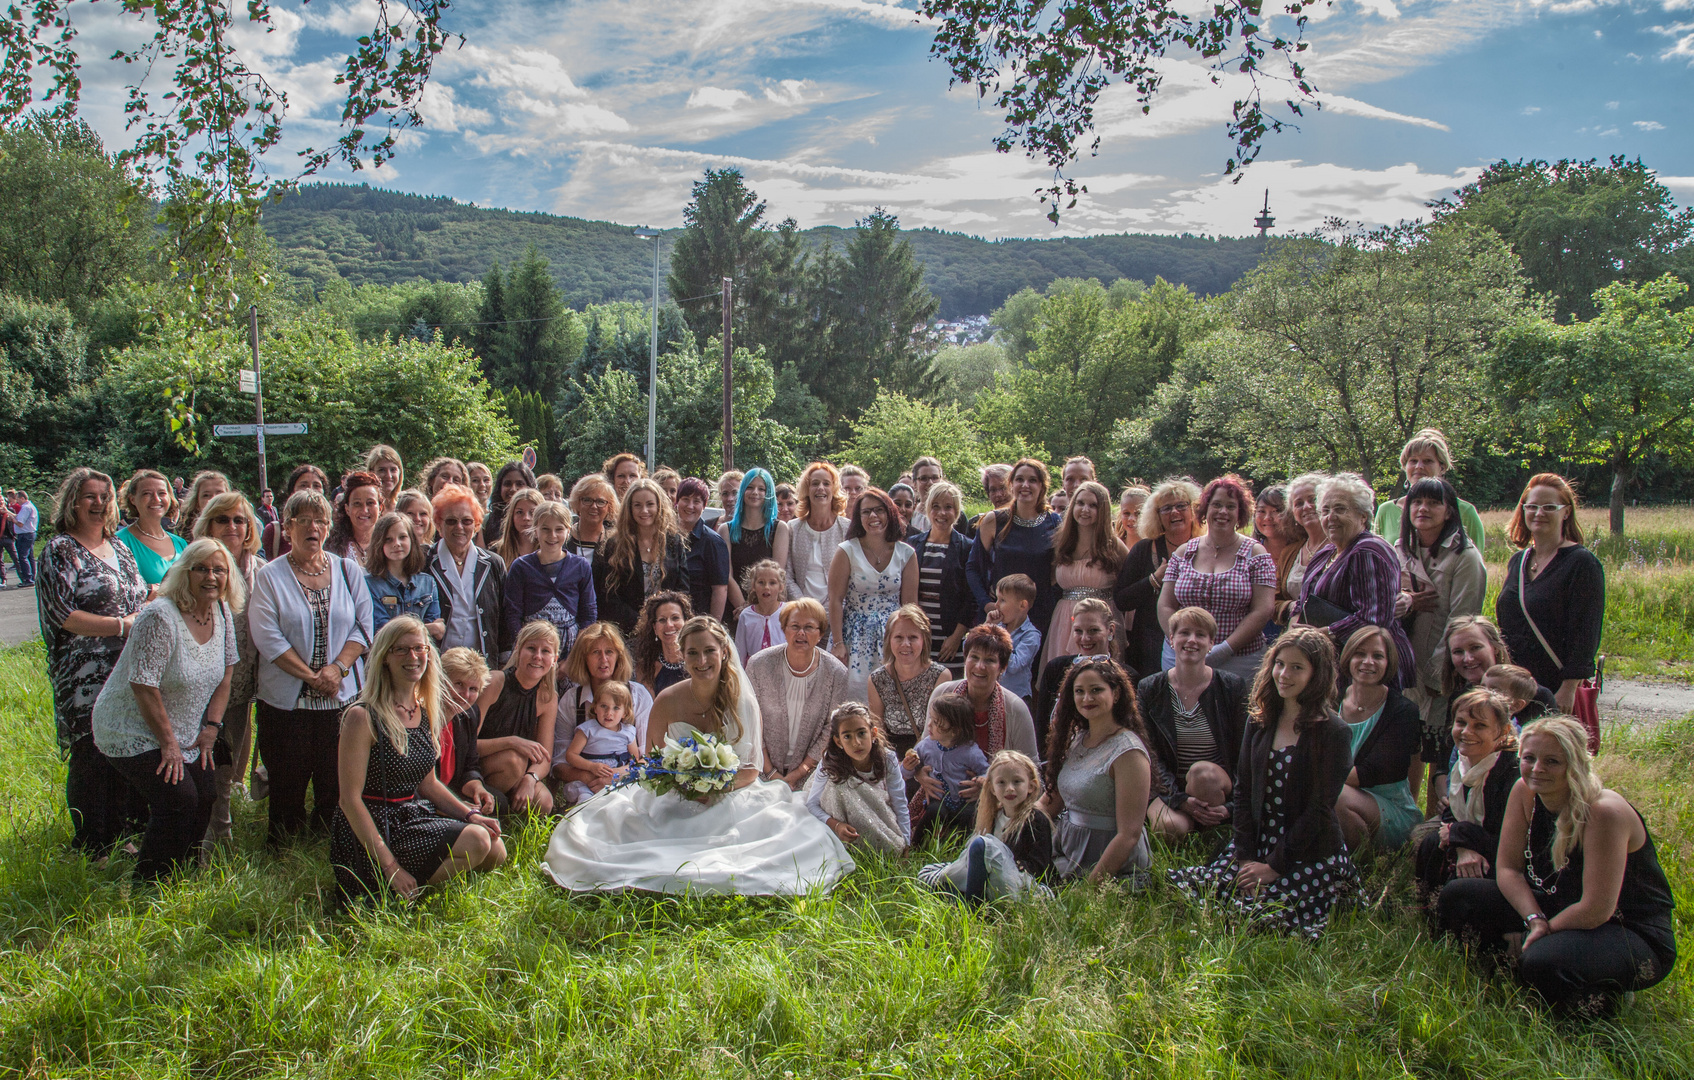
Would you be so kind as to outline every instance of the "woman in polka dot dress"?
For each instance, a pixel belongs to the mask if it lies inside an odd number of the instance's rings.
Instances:
[[[1212,863],[1170,872],[1174,884],[1193,899],[1215,895],[1250,924],[1304,935],[1314,940],[1323,932],[1334,903],[1352,893],[1357,880],[1334,808],[1351,767],[1349,730],[1335,712],[1336,660],[1329,636],[1319,629],[1296,626],[1278,638],[1257,674],[1232,810],[1234,838]]]
[[[451,745],[441,747],[445,722],[439,659],[422,622],[407,614],[390,620],[376,636],[367,668],[370,676],[359,701],[345,711],[337,756],[341,797],[331,825],[331,857],[339,887],[346,896],[378,896],[382,884],[410,900],[422,885],[437,884],[460,872],[493,870],[507,858],[497,821],[458,800],[439,779],[435,769],[438,756],[454,753]]]

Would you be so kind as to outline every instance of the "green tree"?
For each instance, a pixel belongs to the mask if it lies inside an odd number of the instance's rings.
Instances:
[[[710,339],[703,355],[688,335],[673,350],[660,356],[656,457],[687,475],[714,476],[722,471],[722,352],[718,339]],[[584,380],[577,389],[580,404],[560,418],[560,427],[571,435],[562,449],[564,476],[595,471],[609,454],[645,445],[647,401],[632,373],[614,369]],[[799,434],[771,415],[776,401],[775,374],[763,354],[738,346],[732,351],[732,408],[736,466],[762,465],[778,476],[795,476],[801,464],[794,450],[802,441]]]
[[[1021,367],[1000,376],[995,386],[978,395],[975,405],[976,422],[985,436],[1008,441],[1025,434],[1059,458],[1084,453],[1100,463],[1110,458],[1116,423],[1137,413],[1202,326],[1199,303],[1184,287],[1173,287],[1159,278],[1154,287],[1114,308],[1112,295],[1098,281],[1074,282],[1052,291],[1042,300],[1033,333],[1035,343]]]
[[[721,290],[723,277],[732,279],[732,325],[738,332],[746,331],[759,344],[775,320],[783,292],[793,289],[792,267],[781,264],[800,255],[797,243],[779,238],[765,219],[767,206],[747,185],[740,170],[706,170],[704,179],[693,184],[691,202],[683,209],[685,228],[674,244],[666,287],[698,341],[722,332]],[[791,235],[795,232],[794,222],[787,221],[779,228]]]
[[[1503,335],[1490,371],[1540,447],[1581,462],[1605,464],[1611,471],[1610,528],[1613,535],[1623,535],[1626,496],[1643,459],[1660,452],[1679,464],[1688,461],[1694,438],[1694,309],[1672,310],[1689,288],[1669,274],[1644,283],[1615,282],[1596,291],[1597,316],[1565,327],[1543,318],[1527,318]]]
[[[981,392],[993,386],[999,374],[1010,372],[1012,366],[1005,348],[993,341],[961,346],[945,346],[936,353],[934,363],[939,383],[938,399],[971,409]]]
[[[1257,476],[1281,475],[1292,466],[1357,471],[1372,483],[1391,483],[1405,439],[1422,427],[1440,427],[1454,445],[1467,445],[1493,423],[1483,368],[1486,354],[1500,332],[1531,308],[1516,257],[1492,231],[1449,224],[1441,227],[1405,226],[1345,237],[1337,244],[1306,236],[1273,243],[1263,264],[1241,280],[1224,302],[1219,329],[1192,348],[1198,363],[1181,366],[1177,392],[1155,394],[1153,406],[1120,430],[1119,457],[1132,460],[1145,454],[1157,431],[1173,437],[1168,408],[1192,409],[1186,438],[1228,447]]]
[[[437,335],[448,344],[470,347],[474,343],[481,299],[479,286],[437,281],[408,289],[397,311],[396,329],[390,334],[405,333],[422,340],[429,340]]]
[[[509,317],[505,293],[505,277],[497,258],[491,264],[482,281],[482,295],[476,318],[477,323],[472,337],[472,350],[484,361],[485,369],[505,355],[508,348],[508,335],[506,321]]]
[[[512,388],[505,392],[503,402],[521,445],[535,447],[537,459],[535,470],[536,474],[552,472],[553,449],[556,445],[552,406],[536,392]]]
[[[51,471],[72,447],[86,445],[92,408],[87,335],[77,327],[68,309],[60,303],[51,304],[0,294],[0,443],[18,447],[18,454],[29,458],[37,470]]]
[[[148,223],[154,212],[128,170],[107,153],[99,137],[86,123],[35,114],[22,122],[0,130],[0,292],[65,304],[79,321],[87,316],[92,305],[116,292],[126,278],[148,276],[153,238]]]
[[[295,462],[312,461],[334,474],[355,464],[375,441],[393,444],[406,461],[421,462],[442,455],[489,461],[508,460],[517,448],[516,434],[501,401],[489,389],[475,357],[465,348],[411,339],[363,342],[315,314],[270,329],[261,340],[268,422],[308,422],[307,435],[273,439],[268,445],[272,477]],[[98,393],[110,405],[123,442],[110,455],[164,469],[219,468],[250,491],[256,479],[256,451],[251,438],[210,438],[210,424],[252,422],[252,399],[236,389],[236,370],[251,364],[248,345],[239,332],[205,329],[185,320],[167,319],[157,335],[112,357]],[[193,397],[201,436],[197,453],[184,452],[161,422],[171,397],[178,393]]]
[[[1013,367],[1020,366],[1035,345],[1035,333],[1043,300],[1042,293],[1031,287],[1025,287],[1006,299],[1002,305],[991,313],[990,322],[996,329],[995,339],[1004,347],[1008,361]]]
[[[483,360],[490,382],[500,388],[517,387],[538,392],[546,401],[553,401],[582,353],[586,335],[578,315],[564,307],[558,288],[548,270],[548,262],[532,245],[523,260],[511,270],[503,290],[507,322],[503,348]]]
[[[854,420],[850,435],[841,450],[844,458],[866,469],[875,483],[887,489],[919,456],[932,455],[939,459],[947,477],[973,496],[982,494],[976,478],[981,464],[978,434],[963,411],[956,405],[935,405],[907,397],[899,392],[879,387],[873,402]]]
[[[555,406],[561,414],[569,412],[578,403],[573,389],[578,383],[611,370],[623,370],[635,376],[641,392],[646,393],[650,366],[652,310],[649,305],[630,301],[589,305],[579,316],[585,330],[585,344],[571,375],[562,388]],[[660,354],[671,351],[689,331],[680,309],[673,303],[666,302],[658,309]]]
[[[1498,161],[1449,199],[1434,204],[1438,219],[1484,226],[1500,234],[1517,254],[1536,289],[1552,297],[1558,322],[1594,317],[1597,291],[1613,281],[1643,282],[1675,268],[1687,279],[1694,279],[1694,247],[1688,247],[1694,232],[1694,208],[1678,209],[1670,192],[1641,161],[1615,156],[1606,164],[1590,161]]]
[[[900,237],[898,218],[879,207],[858,222],[845,250],[846,265],[841,290],[837,326],[831,329],[836,360],[853,365],[855,379],[844,379],[839,369],[812,383],[815,392],[849,388],[869,378],[905,395],[928,399],[934,395],[938,383],[923,330],[940,306],[924,285],[922,268],[915,260],[910,242]],[[853,401],[838,394],[818,395],[839,415],[852,416],[858,411]]]

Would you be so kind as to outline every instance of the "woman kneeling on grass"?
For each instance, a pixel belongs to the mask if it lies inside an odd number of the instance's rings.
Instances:
[[[1520,736],[1520,777],[1509,798],[1497,854],[1497,880],[1458,877],[1443,888],[1436,910],[1441,929],[1497,955],[1521,939],[1518,976],[1560,1012],[1594,1017],[1611,1014],[1624,994],[1656,985],[1670,972],[1676,957],[1673,921],[1674,898],[1642,815],[1623,796],[1604,788],[1591,763],[1585,728],[1571,717],[1555,716],[1528,724]]]
[[[1510,793],[1519,775],[1516,741],[1510,724],[1511,708],[1507,698],[1486,688],[1460,694],[1453,707],[1451,726],[1458,756],[1450,776],[1448,797],[1439,817],[1422,827],[1414,858],[1414,871],[1420,899],[1430,904],[1447,882],[1455,878],[1491,878]]]
[[[1334,809],[1351,767],[1350,730],[1335,712],[1336,657],[1327,632],[1296,625],[1278,637],[1264,659],[1253,686],[1249,726],[1242,746],[1233,806],[1234,839],[1210,864],[1170,872],[1174,884],[1192,897],[1217,895],[1254,926],[1281,929],[1315,940],[1322,934],[1334,903],[1351,891],[1357,877]]]
[[[331,857],[343,895],[377,896],[379,880],[405,899],[414,898],[421,884],[436,885],[461,872],[493,870],[507,859],[498,822],[456,798],[436,774],[441,732],[445,722],[440,662],[422,621],[406,614],[392,619],[376,637],[368,667],[370,678],[357,703],[347,709],[341,728],[338,763],[340,798],[331,828]]]

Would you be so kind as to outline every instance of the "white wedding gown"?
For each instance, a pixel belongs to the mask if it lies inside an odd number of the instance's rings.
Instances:
[[[556,826],[544,858],[543,869],[561,888],[581,892],[633,889],[665,893],[699,892],[750,895],[796,895],[814,891],[826,893],[856,865],[837,836],[809,812],[801,796],[779,781],[757,781],[702,805],[673,793],[658,796],[638,785],[605,792],[576,806]],[[741,735],[733,744],[743,763],[763,761],[759,711],[743,672],[739,709]],[[675,723],[666,734],[678,739],[694,731],[688,724]]]

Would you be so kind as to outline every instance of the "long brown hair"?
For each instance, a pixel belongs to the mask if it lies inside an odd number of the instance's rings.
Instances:
[[[639,541],[632,508],[636,494],[646,491],[656,499],[656,525],[660,541],[657,557],[664,560],[673,538],[680,543],[682,534],[672,503],[662,488],[653,480],[643,477],[634,481],[627,490],[618,509],[617,521],[606,556],[611,571],[608,575],[608,587],[614,589],[640,572]]]
[[[679,608],[686,624],[694,617],[689,594],[678,591],[663,590],[649,595],[644,601],[634,633],[633,661],[635,678],[644,684],[651,684],[655,679],[663,655],[662,644],[653,628],[659,609],[663,604],[676,604]]]
[[[1282,700],[1272,676],[1273,665],[1280,653],[1290,648],[1299,650],[1313,667],[1311,677],[1296,699],[1299,710],[1295,729],[1300,732],[1320,722],[1334,711],[1337,694],[1337,660],[1333,644],[1328,633],[1316,627],[1298,626],[1285,631],[1266,652],[1254,680],[1249,707],[1249,722],[1261,727],[1276,727],[1282,715]]]
[[[1058,777],[1071,743],[1077,733],[1086,730],[1088,723],[1076,707],[1073,689],[1076,678],[1083,672],[1094,672],[1104,680],[1115,696],[1112,712],[1114,722],[1121,728],[1130,731],[1145,742],[1146,733],[1134,687],[1123,668],[1114,660],[1103,658],[1077,660],[1066,672],[1050,732],[1044,781],[1048,790],[1056,790]]]
[[[520,504],[533,504],[537,510],[548,501],[536,488],[524,488],[516,492],[508,502],[504,504],[499,537],[489,546],[489,550],[501,557],[508,571],[517,557],[520,537],[515,525],[514,508]],[[532,531],[535,526],[532,520]],[[568,527],[568,515],[566,521]]]
[[[704,633],[713,638],[720,650],[721,664],[717,687],[702,723],[710,725],[713,730],[705,733],[718,735],[727,742],[739,741],[743,733],[737,709],[741,688],[733,643],[721,622],[709,615],[700,615],[689,619],[678,634],[678,648],[686,649],[686,640],[693,636]],[[726,725],[732,717],[735,727],[733,734]],[[757,769],[759,762],[743,762],[743,766],[751,765]]]
[[[855,765],[834,739],[842,723],[854,716],[863,718],[872,731],[870,774],[875,781],[882,781],[886,775],[889,746],[881,724],[869,711],[865,704],[849,700],[835,708],[829,718],[829,737],[818,768],[834,783],[843,783],[857,775]]]
[[[1114,530],[1116,509],[1106,488],[1096,481],[1088,480],[1078,485],[1053,536],[1052,545],[1056,564],[1073,563],[1084,536],[1083,527],[1073,518],[1078,497],[1086,491],[1096,499],[1097,514],[1095,523],[1087,529],[1091,550],[1088,565],[1116,574],[1128,552]]]

